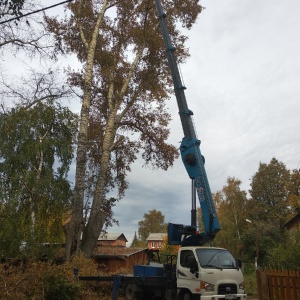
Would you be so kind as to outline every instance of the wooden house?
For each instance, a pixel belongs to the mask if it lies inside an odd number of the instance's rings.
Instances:
[[[93,258],[96,263],[98,270],[109,272],[123,272],[125,271],[130,273],[133,272],[133,266],[139,264],[147,264],[149,260],[149,256],[148,249],[144,248],[126,248],[127,239],[123,233],[101,233],[97,241],[93,251]]]
[[[162,247],[163,243],[166,239],[167,235],[166,233],[150,233],[146,240],[147,242],[147,248],[150,250],[160,250]]]
[[[101,233],[96,243],[96,247],[101,246],[121,247],[126,247],[126,243],[128,242],[124,234],[122,233]]]
[[[143,265],[148,263],[149,257],[148,253],[148,249],[132,248],[123,247],[107,246],[100,246],[95,249],[93,257],[98,266],[98,269],[102,271],[115,272],[125,271],[131,273],[133,270],[134,265]]]

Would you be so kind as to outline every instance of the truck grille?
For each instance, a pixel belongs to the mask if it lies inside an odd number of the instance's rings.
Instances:
[[[220,284],[218,287],[218,293],[219,295],[224,294],[236,294],[237,292],[237,286],[234,284]]]

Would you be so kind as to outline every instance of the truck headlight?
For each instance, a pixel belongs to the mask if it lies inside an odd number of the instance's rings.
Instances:
[[[201,289],[205,289],[206,292],[213,292],[215,289],[215,285],[208,283],[204,281],[201,281],[200,283],[200,287]]]
[[[244,290],[244,282],[243,282],[239,284],[239,288],[240,290]]]

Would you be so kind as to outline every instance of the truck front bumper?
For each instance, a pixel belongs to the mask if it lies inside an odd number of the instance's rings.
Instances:
[[[245,294],[229,294],[227,295],[201,295],[200,298],[202,300],[216,300],[220,299],[224,300],[245,300],[247,299],[247,295]]]

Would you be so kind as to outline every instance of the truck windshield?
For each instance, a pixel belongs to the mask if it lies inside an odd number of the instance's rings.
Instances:
[[[202,268],[206,268],[227,269],[238,269],[238,267],[236,261],[232,255],[231,254],[231,253],[224,249],[197,249],[196,251],[200,264]]]

